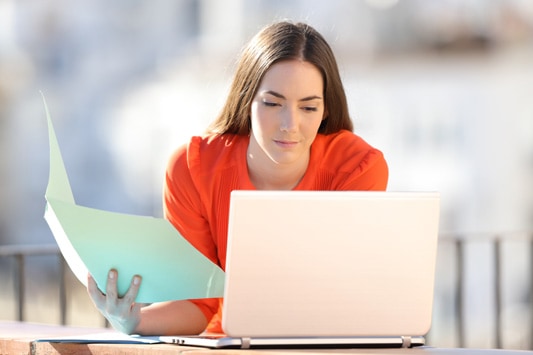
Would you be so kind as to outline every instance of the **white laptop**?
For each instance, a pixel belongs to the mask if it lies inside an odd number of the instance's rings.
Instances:
[[[431,326],[440,198],[438,192],[272,191],[234,191],[231,196],[228,233],[227,261],[222,324],[225,335],[221,337],[191,336],[160,337],[162,341],[179,344],[220,348],[283,348],[410,347],[424,344],[424,336]]]

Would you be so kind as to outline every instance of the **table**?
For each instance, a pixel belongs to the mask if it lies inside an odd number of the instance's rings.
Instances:
[[[39,354],[53,355],[88,354],[96,355],[101,354],[129,354],[138,355],[156,354],[217,355],[230,355],[234,354],[245,355],[253,354],[270,355],[328,354],[388,355],[467,355],[533,355],[533,351],[501,350],[467,349],[442,349],[427,347],[408,349],[338,349],[314,350],[213,350],[191,347],[186,347],[167,344],[92,344],[34,342],[39,338],[80,335],[110,332],[116,332],[112,329],[102,328],[68,327],[52,325],[12,322],[0,321],[0,354],[26,354],[30,355]]]
[[[10,322],[0,321],[0,355],[9,354],[45,354],[49,355],[62,354],[77,354],[75,355],[95,354],[180,354],[186,351],[198,349],[189,347],[179,347],[168,344],[90,344],[68,343],[58,343],[36,342],[35,339],[56,337],[106,333],[117,333],[113,329],[103,328],[69,327],[53,325],[40,324],[17,322]]]

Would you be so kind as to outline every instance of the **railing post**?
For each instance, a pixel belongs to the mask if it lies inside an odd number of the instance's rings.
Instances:
[[[529,291],[530,301],[529,299],[530,317],[530,325],[529,334],[530,332],[529,340],[529,344],[530,350],[533,350],[533,235],[530,235],[530,252],[529,259],[530,263],[529,272],[530,278]]]
[[[65,279],[66,263],[62,255],[60,254],[58,255],[59,263],[59,291],[60,313],[60,320],[62,325],[66,325],[66,312],[67,314],[66,307],[66,283]]]
[[[464,242],[460,237],[455,240],[456,252],[456,267],[457,265],[456,274],[455,301],[456,307],[456,327],[457,331],[458,347],[465,347],[464,330],[464,317],[463,296],[463,292],[464,280],[463,276],[464,272]]]
[[[21,252],[20,254],[15,254],[14,256],[17,264],[16,269],[14,281],[14,285],[17,295],[17,318],[20,322],[24,320],[24,310],[25,288],[25,279],[24,274],[25,276],[24,264],[25,260],[24,256]]]
[[[502,343],[501,323],[502,321],[501,317],[502,309],[502,292],[501,257],[501,248],[502,240],[497,235],[494,244],[494,267],[495,279],[494,286],[495,308],[495,343],[496,348],[501,349],[503,344]]]

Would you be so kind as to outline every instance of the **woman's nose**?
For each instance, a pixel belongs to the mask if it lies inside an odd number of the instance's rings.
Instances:
[[[280,125],[280,130],[282,131],[286,131],[288,132],[293,131],[297,128],[298,124],[298,116],[297,111],[296,113],[294,109],[288,108],[282,112],[282,115]]]

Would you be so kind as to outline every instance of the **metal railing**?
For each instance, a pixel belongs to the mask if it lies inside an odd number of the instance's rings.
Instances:
[[[56,245],[2,245],[0,249],[0,258],[14,258],[16,262],[14,281],[14,287],[16,295],[17,317],[19,321],[25,321],[25,262],[28,257],[40,255],[57,255],[59,262],[59,299],[60,321],[62,325],[66,324],[67,303],[65,278],[66,272],[71,272]],[[439,248],[446,243],[452,243],[455,255],[455,284],[454,291],[455,313],[454,317],[456,333],[456,347],[466,347],[465,310],[464,303],[466,286],[465,279],[465,248],[467,244],[481,239],[467,236],[447,235],[439,237]],[[493,235],[483,237],[482,240],[489,241],[493,244],[493,269],[494,278],[492,288],[494,300],[494,313],[495,319],[493,332],[494,336],[495,348],[503,348],[502,318],[503,300],[502,267],[504,263],[502,256],[502,244],[510,239],[509,235]],[[533,339],[533,233],[521,237],[529,246],[529,301],[529,339]],[[431,339],[433,335],[431,330],[427,337]],[[533,349],[533,340],[529,345]]]
[[[529,280],[528,285],[528,331],[529,349],[533,351],[533,233],[505,233],[507,234],[477,235],[439,235],[439,250],[446,244],[451,244],[454,250],[455,258],[455,267],[453,296],[455,307],[454,324],[456,339],[456,346],[464,348],[467,344],[466,313],[465,300],[468,294],[467,290],[466,271],[467,254],[466,249],[470,243],[487,242],[492,246],[491,257],[493,271],[489,270],[494,275],[492,280],[491,291],[494,302],[494,327],[490,336],[494,343],[494,347],[500,349],[504,347],[503,321],[502,316],[504,308],[504,299],[503,295],[506,286],[503,280],[503,269],[508,262],[503,255],[503,247],[506,242],[521,241],[526,245],[529,250],[527,271]],[[432,334],[430,330],[428,337],[431,338]],[[436,275],[438,281],[439,275]]]
[[[66,325],[66,289],[65,280],[66,264],[56,244],[42,244],[40,245],[0,245],[0,258],[14,258],[16,264],[13,281],[16,298],[17,318],[20,322],[25,320],[25,293],[26,274],[25,270],[26,262],[26,258],[32,256],[55,255],[58,257],[59,265],[59,297],[60,321],[62,325]]]

